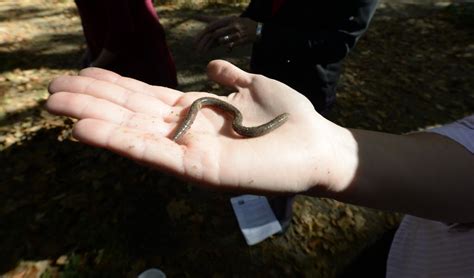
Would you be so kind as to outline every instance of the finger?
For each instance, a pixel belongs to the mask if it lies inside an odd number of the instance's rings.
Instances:
[[[50,96],[46,104],[46,109],[53,114],[67,116],[79,119],[95,119],[144,131],[164,135],[168,135],[176,123],[167,123],[160,117],[151,116],[140,113],[135,113],[120,106],[103,99],[99,99],[89,95],[60,92]]]
[[[221,28],[229,24],[234,18],[233,16],[229,17],[226,17],[215,21],[207,25],[204,31],[202,32],[213,32],[217,29]]]
[[[215,21],[210,24],[197,36],[196,43],[198,47],[197,49],[202,52],[204,51],[208,51],[216,41],[217,43],[220,36],[215,34],[215,30],[216,31],[223,28],[229,28],[231,22],[233,22],[235,17],[231,16],[233,17],[227,17],[223,19]]]
[[[214,21],[218,20],[218,18],[214,16],[205,15],[201,15],[200,14],[193,16],[193,20],[194,19],[198,21],[207,22],[205,23],[210,23]]]
[[[228,45],[228,44],[233,42],[235,39],[235,35],[234,37],[231,33],[230,35],[226,35],[218,38],[217,40],[220,45]]]
[[[242,40],[242,35],[240,32],[236,32],[238,33],[235,33],[230,41],[226,46],[229,50],[232,50],[234,47],[244,45],[247,43],[243,38]]]
[[[207,33],[202,33],[195,37],[194,43],[198,52],[201,51],[202,51],[202,45],[203,45],[205,40],[207,40],[207,36],[211,35]]]
[[[231,42],[226,45],[228,53],[229,51],[230,53],[235,45],[235,43],[233,42]]]
[[[159,86],[153,86],[141,81],[134,79],[122,76],[114,72],[99,68],[87,68],[80,71],[79,75],[93,78],[109,82],[125,88],[132,91],[141,93],[158,98],[166,104],[171,105],[175,103],[178,98],[182,96],[182,92],[170,88]]]
[[[103,99],[121,106],[132,111],[158,116],[164,116],[170,113],[172,108],[154,96],[150,96],[146,94],[138,93],[112,83],[85,76],[62,76],[53,80],[50,84],[49,89],[51,93],[62,92],[68,92],[88,95]]]
[[[226,17],[225,19],[217,20],[207,25],[196,37],[196,38],[195,42],[198,43],[198,42],[203,40],[206,36],[211,34],[217,29],[227,25],[228,24],[228,20]]]
[[[217,46],[218,43],[215,37],[213,36],[209,36],[208,40],[206,41],[205,42],[203,46],[204,51],[208,51],[212,48],[216,46]]]
[[[202,37],[202,38],[198,43],[196,46],[197,51],[200,52],[204,52],[208,51],[214,40],[211,33],[209,33]]]
[[[223,60],[214,60],[209,63],[207,68],[207,72],[210,79],[222,85],[232,87],[240,87],[245,88],[250,86],[253,78],[253,74],[248,73],[228,62]]]
[[[153,167],[163,169],[175,173],[183,174],[184,170],[183,163],[184,149],[177,144],[166,137],[133,129],[94,119],[86,119],[76,123],[73,132],[73,136],[83,143],[99,147],[104,148]]]
[[[115,104],[102,99],[98,99],[87,95],[68,93],[56,93],[50,97],[46,103],[46,108],[51,114],[66,116],[78,119],[95,119],[119,125],[157,134],[168,135],[175,126],[174,122],[171,123],[165,122],[163,118],[151,116],[140,113],[135,113]]]
[[[236,40],[232,42],[230,42],[230,43],[226,45],[229,49],[230,50],[231,50],[236,47],[239,46],[244,45],[245,43],[244,41],[240,40]]]
[[[229,40],[233,40],[239,37],[238,33],[234,27],[230,26],[227,27],[223,28],[217,30],[213,33],[214,37],[218,39],[219,42],[224,43],[226,42],[223,40],[225,36],[229,36]]]

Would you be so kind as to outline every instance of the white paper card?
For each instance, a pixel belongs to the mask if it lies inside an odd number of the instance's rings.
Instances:
[[[276,218],[265,196],[247,195],[242,195],[237,197],[231,198],[231,203],[240,228],[248,245],[253,245],[262,241],[276,233],[281,232],[282,228],[279,222]]]

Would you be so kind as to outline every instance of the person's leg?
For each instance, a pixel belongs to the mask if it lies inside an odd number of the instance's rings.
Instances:
[[[104,11],[102,2],[97,0],[75,0],[76,7],[80,16],[83,32],[87,46],[86,54],[85,53],[81,62],[85,67],[89,66],[90,62],[96,59],[103,47],[104,43],[104,39],[106,31],[106,23],[103,15]]]
[[[375,243],[374,243],[365,249],[337,278],[368,277],[385,277],[386,273],[386,265],[391,245],[397,228],[386,231]]]
[[[166,278],[166,276],[164,272],[163,273],[160,269],[154,268],[150,268],[152,269],[148,269],[139,274],[137,278]]]
[[[129,0],[129,5],[134,7],[132,14],[137,30],[134,35],[134,42],[128,47],[127,57],[123,57],[122,61],[122,70],[130,76],[150,84],[175,88],[177,85],[177,74],[174,61],[167,43],[165,31],[159,20],[158,16],[151,0],[139,1]]]
[[[285,233],[288,229],[291,223],[293,210],[293,204],[295,195],[285,197],[267,197],[269,203],[274,213],[282,228],[282,233]]]

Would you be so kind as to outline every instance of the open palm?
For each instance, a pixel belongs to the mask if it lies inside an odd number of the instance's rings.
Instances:
[[[49,89],[52,94],[48,100],[46,107],[53,114],[64,115],[79,119],[73,130],[73,136],[83,143],[108,149],[147,165],[214,188],[239,189],[255,192],[278,192],[299,193],[317,182],[308,178],[321,157],[316,157],[322,148],[314,147],[325,143],[323,128],[329,123],[318,115],[311,104],[306,98],[280,82],[261,76],[247,73],[224,61],[212,61],[208,67],[208,74],[211,79],[225,86],[235,88],[236,92],[226,97],[221,97],[205,93],[192,92],[184,93],[168,88],[153,86],[100,69],[92,68],[81,71],[78,76],[61,76],[51,82]],[[170,139],[193,101],[204,96],[214,96],[232,104],[242,111],[245,126],[260,125],[283,113],[290,113],[288,121],[281,127],[264,136],[253,138],[244,138],[233,132],[228,114],[217,109],[207,107],[200,110],[194,123],[188,132],[176,143]]]

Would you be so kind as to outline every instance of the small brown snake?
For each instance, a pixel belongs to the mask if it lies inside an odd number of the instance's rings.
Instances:
[[[274,130],[284,124],[290,115],[288,113],[284,113],[264,124],[253,127],[247,127],[242,125],[243,116],[241,112],[234,106],[229,103],[213,97],[202,97],[193,102],[184,120],[177,129],[172,139],[174,141],[179,140],[187,131],[191,126],[195,119],[199,110],[204,106],[215,106],[232,114],[233,118],[232,126],[235,132],[245,137],[256,137],[264,135]]]

